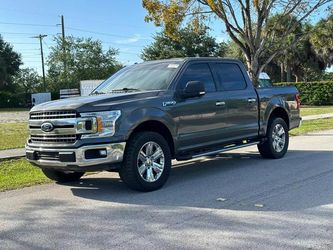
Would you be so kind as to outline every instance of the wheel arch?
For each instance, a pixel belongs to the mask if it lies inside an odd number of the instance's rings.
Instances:
[[[265,134],[266,134],[269,127],[269,126],[274,118],[279,118],[283,119],[286,123],[288,129],[289,131],[290,125],[290,121],[288,113],[284,108],[280,106],[275,106],[277,107],[274,107],[269,116],[268,116],[266,129],[265,130]]]
[[[128,141],[135,133],[146,131],[159,133],[167,142],[170,148],[170,151],[173,159],[175,156],[175,143],[171,132],[169,128],[164,123],[159,120],[156,120],[152,119],[154,120],[149,120],[143,121],[135,126],[128,136]]]

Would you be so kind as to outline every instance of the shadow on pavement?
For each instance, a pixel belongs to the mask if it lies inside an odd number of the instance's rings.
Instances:
[[[135,192],[126,187],[119,178],[104,178],[89,176],[78,183],[71,184],[71,190],[75,196],[87,199],[128,204],[163,206],[185,206],[189,207],[257,211],[290,211],[310,208],[333,203],[333,155],[331,151],[289,151],[285,158],[277,160],[263,160],[258,153],[243,154],[235,153],[222,154],[215,158],[201,158],[197,160],[176,164],[173,168],[168,183],[160,190],[148,193]],[[220,198],[225,201],[216,201]]]

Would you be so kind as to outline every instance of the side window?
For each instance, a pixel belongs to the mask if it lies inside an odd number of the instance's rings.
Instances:
[[[215,64],[214,65],[214,71],[216,72],[218,83],[219,84],[221,89],[228,91],[245,89],[247,85],[242,72],[238,65],[233,63],[217,63]]]
[[[195,63],[197,64],[192,64],[188,66],[183,74],[180,79],[179,82],[178,86],[182,89],[186,86],[187,82],[192,81],[200,81],[204,83],[206,92],[215,92],[216,90],[215,84],[209,67],[208,64],[204,63]]]

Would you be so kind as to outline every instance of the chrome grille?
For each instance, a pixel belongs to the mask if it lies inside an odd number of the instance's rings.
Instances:
[[[30,139],[32,143],[41,144],[73,144],[78,139],[78,135],[32,135],[31,134]]]
[[[74,111],[49,111],[45,112],[34,112],[30,113],[30,119],[33,120],[42,120],[57,119],[77,118],[77,113]]]

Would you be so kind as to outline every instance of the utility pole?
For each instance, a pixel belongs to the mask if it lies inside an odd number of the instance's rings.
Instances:
[[[44,61],[43,49],[43,45],[42,42],[43,38],[47,37],[47,35],[44,35],[40,34],[40,35],[32,37],[33,38],[38,38],[40,42],[41,58],[42,63],[42,67],[43,81],[44,91],[46,91],[46,83],[45,76]]]
[[[66,48],[65,31],[64,17],[65,16],[61,15],[61,26],[62,42],[63,58],[64,62],[63,60],[64,66],[64,71],[66,82],[67,80],[67,72],[66,55]],[[69,88],[69,86],[66,87]],[[68,85],[68,82],[67,83]]]

